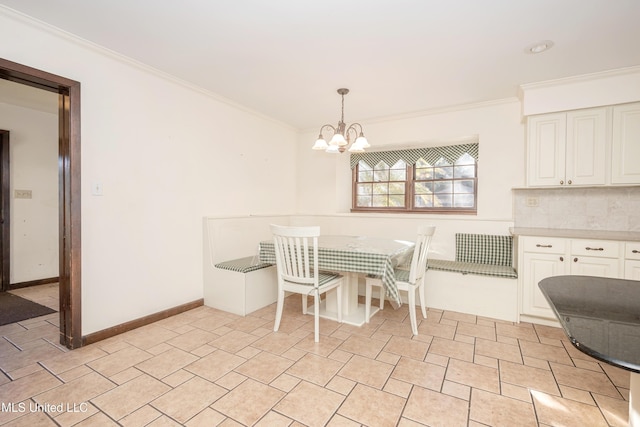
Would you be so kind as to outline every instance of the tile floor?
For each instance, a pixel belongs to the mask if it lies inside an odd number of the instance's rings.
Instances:
[[[0,424],[18,426],[275,426],[581,426],[627,426],[629,373],[590,358],[571,347],[560,329],[526,323],[516,324],[449,311],[429,310],[427,319],[420,322],[418,336],[411,336],[407,305],[396,311],[387,305],[366,327],[355,327],[322,320],[320,344],[313,343],[313,317],[302,315],[298,296],[287,299],[280,332],[272,332],[275,306],[269,306],[244,318],[204,306],[74,351],[68,351],[58,345],[57,314],[0,327]],[[57,293],[53,285],[16,292],[43,302]]]

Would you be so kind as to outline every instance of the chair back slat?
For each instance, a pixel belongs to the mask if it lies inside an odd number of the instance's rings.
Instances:
[[[410,283],[414,284],[418,281],[422,280],[426,272],[426,268],[428,257],[428,253],[430,242],[435,231],[435,226],[420,226],[419,228],[410,268],[409,279]]]
[[[271,225],[271,230],[273,235],[277,269],[279,275],[283,280],[318,287],[317,264],[318,238],[320,234],[320,229],[318,226],[306,227],[290,227]]]

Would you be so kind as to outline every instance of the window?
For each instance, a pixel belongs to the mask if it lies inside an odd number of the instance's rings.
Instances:
[[[358,153],[350,155],[353,172],[353,211],[459,213],[475,214],[477,210],[477,173],[478,143],[451,146],[381,152]]]

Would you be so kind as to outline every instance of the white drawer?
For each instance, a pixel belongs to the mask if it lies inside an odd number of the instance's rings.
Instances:
[[[566,248],[567,240],[562,238],[536,237],[527,236],[523,240],[523,251],[528,252],[544,253],[563,254],[566,252]]]
[[[589,240],[576,239],[571,241],[571,255],[577,255],[608,258],[618,258],[621,254],[620,242],[613,241]]]
[[[627,242],[625,246],[626,246],[625,253],[625,258],[628,259],[640,260],[640,242]]]

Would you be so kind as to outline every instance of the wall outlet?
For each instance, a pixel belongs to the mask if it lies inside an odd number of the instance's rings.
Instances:
[[[32,197],[32,190],[15,190],[14,195],[15,198],[18,199],[31,199]]]
[[[526,200],[526,205],[529,207],[535,207],[539,206],[539,199],[536,197],[528,197]]]

